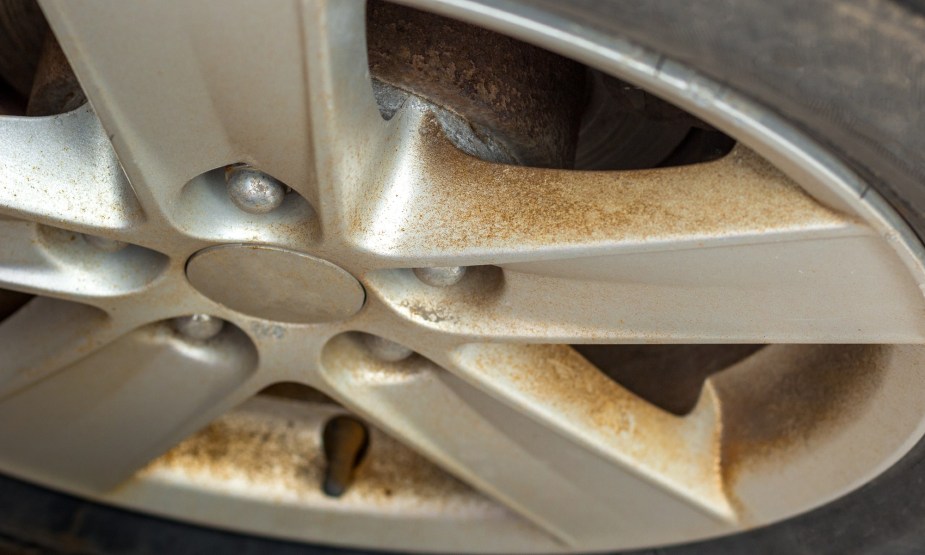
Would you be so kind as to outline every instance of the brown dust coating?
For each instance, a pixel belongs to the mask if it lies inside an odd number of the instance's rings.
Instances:
[[[0,172],[4,177],[0,182],[0,207],[10,215],[55,225],[59,223],[92,229],[106,229],[108,233],[117,232],[129,241],[141,241],[137,237],[145,222],[145,215],[131,186],[126,179],[120,164],[89,105],[66,114],[52,116],[47,119],[47,141],[39,141],[34,129],[21,129],[11,122],[10,134],[28,132],[29,137],[18,152],[9,152],[0,162]],[[80,136],[83,140],[64,145],[59,143],[72,136]]]
[[[382,510],[465,512],[495,507],[492,503],[424,459],[377,430],[371,430],[370,449],[345,496],[331,501],[321,491],[325,463],[320,444],[321,427],[327,418],[343,412],[328,406],[319,411],[313,410],[311,403],[259,398],[220,418],[152,463],[143,471],[143,475],[177,474],[204,487],[225,488],[229,482],[244,485],[248,494],[281,502],[294,501],[344,504]]]
[[[686,418],[679,418],[637,397],[611,380],[567,345],[489,345],[470,345],[464,350],[459,364],[487,383],[502,384],[508,395],[516,398],[532,409],[546,412],[558,423],[570,426],[594,445],[624,462],[680,489],[698,503],[705,504],[718,513],[729,514],[729,508],[724,496],[719,468],[719,421],[710,396],[704,396],[699,406]]]
[[[730,491],[734,491],[735,485],[745,474],[761,465],[779,466],[786,464],[787,458],[812,449],[812,444],[837,431],[838,427],[853,418],[884,379],[886,345],[788,345],[786,349],[771,348],[756,356],[755,360],[764,363],[743,366],[712,378],[721,403],[724,425],[722,448],[722,468],[724,481]]]
[[[553,246],[566,247],[698,239],[810,227],[828,228],[846,225],[846,218],[822,206],[760,157],[740,146],[723,159],[706,164],[646,170],[589,172],[542,169],[494,164],[474,159],[452,146],[432,120],[423,126],[420,156],[409,163],[416,167],[405,182],[397,182],[384,194],[407,198],[399,211],[388,215],[389,221],[376,221],[377,232],[398,252],[410,251],[420,255],[518,249]],[[371,233],[368,223],[359,223],[361,232]]]

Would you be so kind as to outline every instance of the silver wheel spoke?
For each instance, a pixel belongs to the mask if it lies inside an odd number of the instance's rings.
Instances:
[[[861,235],[852,237],[806,239],[761,244],[507,265],[503,266],[505,289],[497,301],[499,307],[498,328],[473,332],[491,337],[514,336],[537,338],[555,342],[698,342],[805,343],[909,343],[925,339],[925,319],[919,309],[921,291],[905,273],[905,267],[878,237]],[[543,332],[542,322],[556,322]]]
[[[897,442],[907,433],[922,433],[922,420],[919,414],[896,410],[897,406],[925,406],[925,390],[908,385],[920,381],[924,351],[922,345],[771,345],[709,380],[722,408],[723,444],[722,470],[727,489],[737,501],[737,507],[748,520],[780,518],[786,505],[798,500],[811,505],[813,495],[821,488],[832,490],[851,488],[859,475],[871,478],[879,472],[871,470],[876,453],[895,453],[903,448]],[[834,466],[843,471],[833,473]]]
[[[143,215],[106,135],[92,110],[85,107],[63,115],[41,118],[0,117],[0,134],[3,138],[0,148],[0,214],[73,230],[118,237],[133,237],[143,219]]]
[[[603,172],[556,170],[511,166],[480,161],[453,147],[427,112],[413,106],[403,112],[405,142],[396,170],[379,196],[369,196],[364,207],[361,246],[382,258],[380,265],[411,267],[424,263],[443,266],[532,261],[606,254],[617,254],[756,243],[865,233],[854,220],[824,207],[757,155],[742,146],[716,162],[670,168]]]
[[[80,234],[56,228],[38,226],[30,222],[0,219],[0,287],[62,299],[100,305],[118,297],[122,297],[139,292],[155,279],[167,263],[166,257],[136,246],[128,246],[115,252],[108,252],[94,245],[90,239]]]
[[[53,1],[42,4],[111,140],[147,214],[170,221],[184,184],[202,173],[234,163],[247,163],[274,176],[306,197],[324,218],[337,219],[337,199],[321,198],[320,188],[334,195],[333,183],[349,181],[345,151],[360,155],[369,144],[374,124],[381,123],[369,85],[364,36],[364,3],[353,0],[333,2],[284,2],[271,9],[251,2],[175,2],[168,6],[134,2],[73,4]]]
[[[256,354],[242,334],[230,333],[207,344],[190,344],[178,339],[168,326],[154,325],[134,332],[52,377],[0,402],[0,458],[5,468],[17,475],[38,480],[53,480],[60,486],[102,491],[118,484],[151,459],[252,394],[247,381],[256,363]]]
[[[249,331],[261,350],[260,369],[266,381],[289,381],[310,383],[315,382],[320,362],[320,352],[327,340],[327,335],[302,333],[297,329],[259,321],[252,321]]]
[[[491,361],[495,370],[512,374],[497,382],[509,389],[515,374],[537,374],[537,380],[553,380],[564,372],[563,396],[544,398],[540,388],[508,393],[521,409],[501,404],[423,359],[416,358],[400,363],[382,363],[372,358],[358,343],[342,336],[328,346],[324,373],[332,392],[354,409],[467,482],[514,509],[572,548],[599,549],[620,536],[632,544],[644,544],[655,531],[644,524],[660,518],[682,519],[703,534],[715,533],[734,526],[735,517],[725,498],[715,463],[718,453],[716,407],[704,404],[699,415],[687,421],[669,416],[624,392],[601,376],[600,383],[580,377],[585,372],[599,373],[576,355],[546,359],[549,349],[536,351],[521,349],[505,362]],[[577,396],[592,396],[586,389],[601,386],[598,405],[565,404],[569,379],[577,379]],[[481,366],[480,354],[463,351],[458,366]],[[601,418],[590,431],[575,434],[575,429],[596,419]],[[528,403],[536,403],[529,418],[521,414]],[[557,433],[549,425],[563,426]],[[490,346],[482,354],[491,357]]]
[[[0,323],[0,350],[3,354],[3,361],[0,365],[0,399],[86,356],[128,331],[127,327],[119,325],[98,309],[80,304],[39,297],[31,300],[12,316]]]
[[[636,342],[640,341],[697,342],[913,342],[925,339],[925,319],[919,309],[921,292],[887,242],[857,219],[824,207],[751,151],[740,147],[719,161],[691,166],[620,172],[580,172],[503,166],[479,161],[453,148],[423,111],[405,110],[417,135],[385,192],[368,203],[361,245],[372,257],[372,264],[395,267],[498,265],[502,273],[479,268],[458,286],[434,289],[407,273],[384,271],[371,279],[392,309],[419,324],[451,333],[490,339],[527,339],[554,342]]]
[[[324,228],[338,235],[350,232],[348,219],[355,216],[355,207],[364,191],[363,187],[390,157],[394,146],[387,140],[393,132],[383,123],[372,92],[366,51],[365,0],[326,0],[303,3],[307,57],[307,78],[311,92],[310,115],[317,199],[309,197],[320,211]]]
[[[472,268],[461,283],[451,288],[433,288],[421,282],[409,271],[381,271],[370,277],[371,288],[394,312],[416,325],[455,335],[497,341],[531,340],[555,343],[712,342],[835,342],[919,342],[925,335],[925,321],[920,310],[921,293],[915,282],[903,273],[906,269],[879,238],[867,235],[763,243],[759,244],[505,264],[498,268]]]

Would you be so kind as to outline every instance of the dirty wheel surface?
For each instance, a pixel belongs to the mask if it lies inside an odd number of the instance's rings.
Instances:
[[[0,25],[0,319],[0,482],[0,548],[62,552],[312,552],[328,546],[389,551],[527,553],[624,551],[677,545],[666,552],[913,552],[925,549],[925,484],[916,471],[925,427],[925,250],[922,243],[925,118],[917,92],[925,88],[925,22],[910,4],[847,2],[801,9],[731,0],[713,6],[635,7],[589,2],[285,2],[81,3],[8,1]]]

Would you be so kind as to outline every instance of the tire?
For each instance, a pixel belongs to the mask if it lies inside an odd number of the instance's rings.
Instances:
[[[888,200],[921,238],[925,233],[925,4],[911,0],[841,0],[834,2],[715,0],[708,2],[626,2],[530,0],[514,1],[499,0],[479,2],[580,34],[592,42],[604,43],[620,36],[694,68],[772,110],[838,156]],[[0,490],[0,547],[23,552],[98,553],[195,553],[217,551],[241,553],[325,553],[329,550],[241,536],[184,525],[101,506],[3,478]],[[868,485],[822,508],[787,521],[739,535],[656,551],[667,554],[785,553],[896,554],[925,552],[925,443],[920,443],[901,461]]]

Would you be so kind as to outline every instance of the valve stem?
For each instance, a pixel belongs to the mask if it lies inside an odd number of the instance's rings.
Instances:
[[[352,482],[356,469],[362,461],[367,451],[369,442],[369,435],[367,427],[359,420],[351,416],[341,415],[333,418],[326,423],[322,434],[323,448],[326,460],[326,468],[322,487],[325,494],[331,497],[339,497],[344,494]]]

